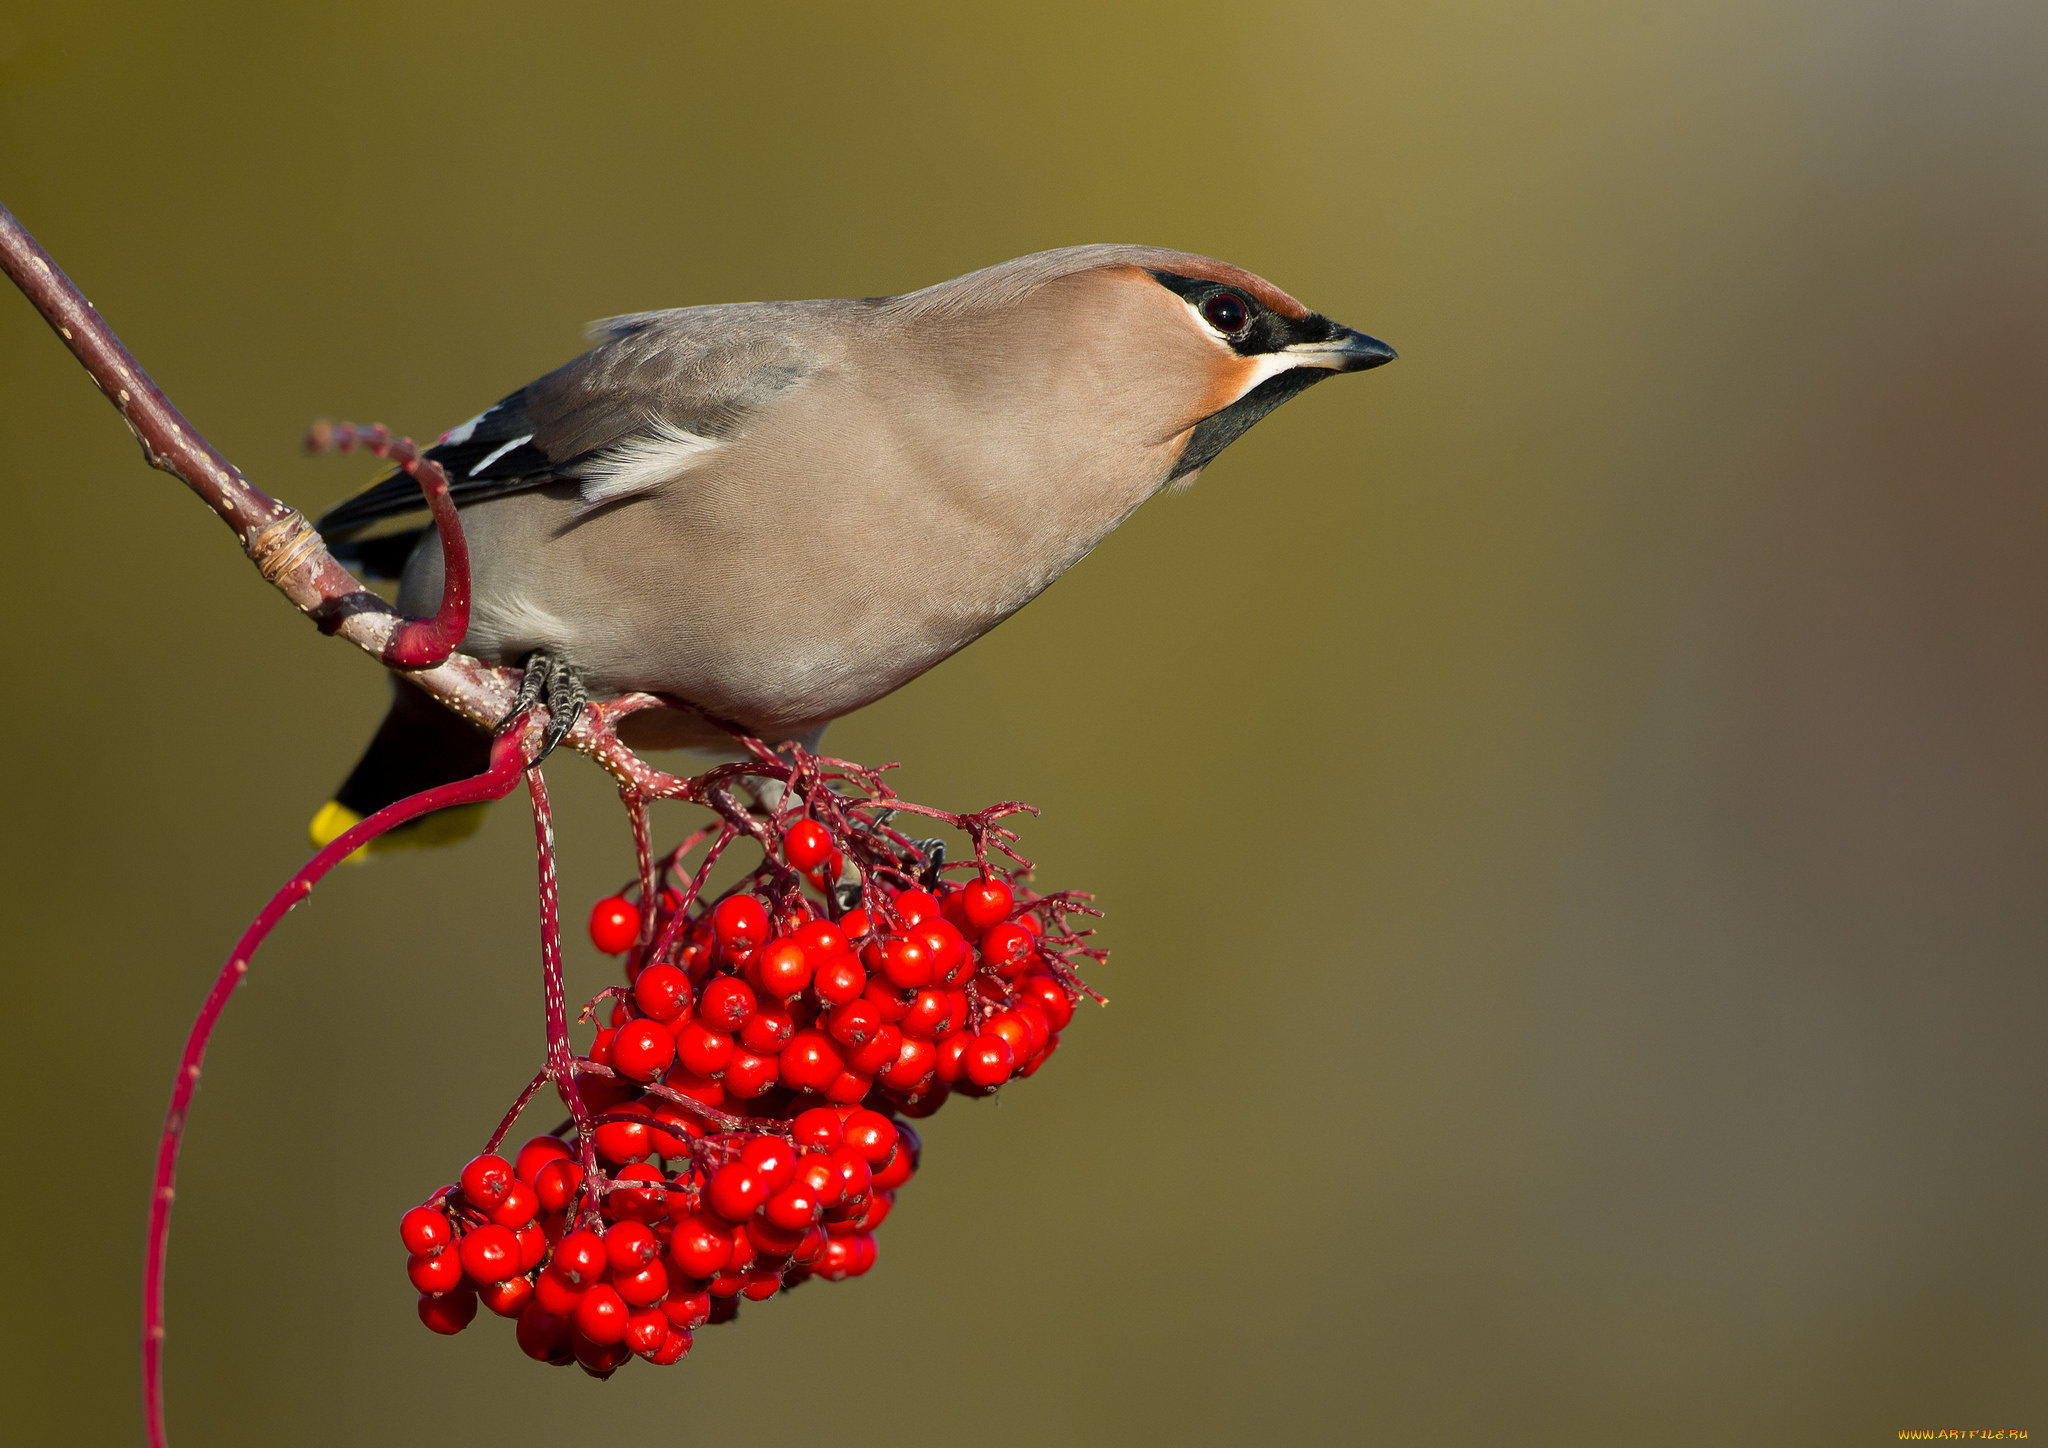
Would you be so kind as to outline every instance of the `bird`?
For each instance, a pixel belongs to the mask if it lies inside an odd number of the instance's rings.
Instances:
[[[773,744],[814,745],[826,725],[916,678],[1023,607],[1158,492],[1186,487],[1249,427],[1318,381],[1395,360],[1388,344],[1329,320],[1254,273],[1202,255],[1150,246],[1095,244],[1038,252],[898,296],[706,305],[612,317],[589,327],[590,349],[443,435],[425,454],[445,469],[472,557],[473,599],[464,652],[525,672],[521,700],[549,703],[551,748],[590,695],[650,692],[670,706],[626,717],[620,734],[633,748],[730,748],[733,727]],[[489,739],[394,674],[392,707],[360,761],[312,826],[319,845],[397,798],[484,770]],[[317,520],[334,556],[373,578],[397,579],[401,610],[432,615],[442,589],[442,554],[414,479],[395,471]],[[395,845],[441,843],[474,829],[481,806],[428,819],[385,838]]]

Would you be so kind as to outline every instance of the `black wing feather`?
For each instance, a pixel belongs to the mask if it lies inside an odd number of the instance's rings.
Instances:
[[[532,441],[534,431],[522,389],[499,402],[480,417],[460,441],[444,441],[426,450],[425,456],[441,465],[449,476],[451,497],[459,506],[541,485],[558,477],[554,462]],[[330,541],[346,541],[381,520],[421,511],[426,506],[418,483],[401,468],[323,514],[316,525]]]

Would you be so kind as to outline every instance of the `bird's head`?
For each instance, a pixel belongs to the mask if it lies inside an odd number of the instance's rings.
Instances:
[[[1184,486],[1227,446],[1276,407],[1325,377],[1377,367],[1397,357],[1391,346],[1323,316],[1252,272],[1197,254],[1133,245],[1092,245],[1037,253],[892,301],[931,322],[955,319],[993,343],[983,376],[1010,389],[1051,382],[1070,416],[1113,417],[1137,443],[1159,447],[1169,458],[1167,481]]]

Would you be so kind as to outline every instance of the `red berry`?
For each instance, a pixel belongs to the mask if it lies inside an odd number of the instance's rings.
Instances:
[[[569,1282],[553,1264],[546,1269],[539,1273],[536,1280],[536,1302],[548,1313],[566,1318],[572,1314],[587,1288]]]
[[[851,949],[846,933],[839,926],[825,920],[810,920],[798,928],[791,937],[802,948],[815,967],[846,953]]]
[[[671,1089],[711,1107],[722,1106],[726,1098],[725,1088],[720,1081],[695,1074],[679,1063],[666,1074],[665,1083]]]
[[[523,1181],[515,1179],[507,1193],[490,1215],[493,1222],[516,1232],[535,1220],[541,1210],[538,1195],[532,1186]]]
[[[751,1139],[742,1150],[739,1160],[761,1176],[768,1195],[779,1192],[794,1180],[796,1169],[795,1151],[791,1144],[779,1137],[763,1135]]]
[[[842,1184],[841,1207],[869,1193],[872,1173],[865,1158],[851,1146],[842,1146],[829,1153],[828,1159],[840,1172]]]
[[[932,979],[936,982],[948,981],[957,976],[963,979],[972,968],[972,956],[959,930],[942,917],[934,916],[920,922],[912,928],[912,936],[925,944],[932,957]]]
[[[798,1181],[768,1199],[763,1212],[770,1223],[786,1231],[807,1231],[817,1220],[824,1209],[816,1194],[805,1183]]]
[[[939,1082],[950,1085],[961,1079],[965,1072],[964,1058],[974,1039],[967,1031],[958,1031],[936,1043],[935,1074]]]
[[[617,1292],[609,1285],[600,1283],[587,1290],[576,1308],[573,1319],[575,1327],[586,1339],[601,1346],[619,1342],[624,1337],[629,1315],[628,1308]]]
[[[854,1225],[858,1233],[871,1233],[883,1223],[893,1208],[893,1194],[885,1189],[878,1189],[871,1192],[867,1205],[855,1220]]]
[[[824,1256],[817,1270],[819,1275],[831,1281],[840,1281],[856,1274],[854,1269],[860,1255],[852,1237],[846,1236],[833,1236],[827,1241]]]
[[[1022,998],[1037,1004],[1044,1013],[1051,1031],[1056,1033],[1064,1030],[1073,1018],[1074,1002],[1065,989],[1049,974],[1035,974],[1024,977],[1020,991]]]
[[[742,1046],[758,1055],[777,1055],[797,1029],[789,1010],[779,1003],[771,1001],[758,1007],[741,1028],[739,1038]]]
[[[956,1013],[954,1000],[948,992],[940,989],[925,988],[917,991],[909,1009],[900,1023],[902,1035],[934,1039],[949,1035],[962,1024],[962,1013]]]
[[[500,1317],[517,1318],[535,1297],[534,1283],[525,1276],[516,1274],[479,1289],[478,1296],[484,1306]]]
[[[615,1272],[610,1284],[629,1307],[650,1307],[667,1295],[669,1284],[668,1274],[659,1259],[647,1263],[636,1272],[622,1275]]]
[[[767,994],[779,999],[789,999],[800,993],[811,981],[813,967],[802,946],[791,940],[779,940],[767,946],[758,958],[757,971]]]
[[[713,1030],[729,1033],[739,1030],[757,1008],[757,998],[753,990],[743,981],[735,977],[725,976],[714,980],[705,987],[699,999],[698,1017]]]
[[[471,1279],[480,1285],[501,1281],[518,1271],[520,1252],[516,1237],[511,1230],[493,1223],[474,1229],[462,1239],[459,1249],[463,1269]]]
[[[451,1292],[461,1284],[464,1278],[464,1270],[459,1251],[443,1250],[431,1256],[414,1256],[409,1259],[407,1270],[409,1279],[417,1290],[425,1294],[437,1294]]]
[[[846,1053],[848,1069],[864,1075],[872,1076],[897,1059],[904,1033],[895,1025],[884,1023],[864,1044],[849,1049]]]
[[[884,1020],[893,1023],[900,1022],[909,1009],[914,997],[914,992],[904,991],[893,984],[885,975],[874,975],[869,978],[862,994],[863,998],[873,1004]]]
[[[733,1240],[730,1231],[723,1225],[703,1216],[692,1216],[677,1224],[671,1238],[669,1253],[684,1274],[697,1279],[709,1279],[724,1271],[732,1256]]]
[[[1035,1055],[1043,1051],[1052,1034],[1049,1022],[1043,1010],[1035,1001],[1026,1000],[1013,1007],[1012,1013],[1025,1025],[1029,1043],[1028,1051],[1020,1052],[1020,1056]]]
[[[636,905],[621,896],[611,896],[596,902],[589,919],[589,931],[592,942],[601,953],[615,955],[623,953],[637,941],[641,924],[640,912]]]
[[[609,1271],[609,1256],[603,1239],[595,1232],[588,1229],[579,1229],[564,1236],[556,1246],[551,1266],[569,1285],[586,1288],[603,1277]]]
[[[621,1119],[605,1121],[597,1126],[593,1134],[594,1144],[600,1157],[617,1165],[640,1160],[651,1151],[649,1122],[652,1113],[638,1102],[615,1106],[607,1114]]]
[[[460,1332],[477,1316],[478,1300],[475,1291],[453,1291],[440,1295],[422,1295],[418,1303],[418,1313],[422,1323],[437,1333],[450,1336]]]
[[[676,1039],[663,1023],[649,1019],[636,1019],[622,1026],[612,1042],[613,1065],[618,1071],[634,1081],[649,1082],[659,1078],[676,1057]]]
[[[722,1217],[731,1222],[745,1221],[766,1199],[770,1192],[762,1176],[742,1162],[733,1162],[720,1169],[712,1179],[705,1193],[706,1203]]]
[[[797,1114],[791,1122],[793,1140],[798,1146],[814,1150],[827,1150],[841,1144],[843,1139],[841,1118],[837,1112],[828,1107],[811,1107]]]
[[[658,1125],[650,1128],[650,1143],[655,1153],[667,1158],[676,1158],[689,1154],[689,1141],[703,1134],[703,1129],[696,1118],[672,1103],[660,1101],[653,1107],[653,1119]]]
[[[515,1174],[518,1179],[532,1185],[537,1184],[540,1172],[550,1161],[566,1159],[572,1154],[562,1141],[552,1136],[540,1136],[530,1140],[522,1146],[516,1159]]]
[[[856,909],[846,913],[837,922],[842,931],[850,941],[856,942],[871,932],[872,924],[865,909]]]
[[[1014,923],[1004,922],[991,927],[982,935],[979,946],[984,964],[1006,977],[1012,977],[1024,971],[1033,961],[1032,935]]]
[[[820,1000],[833,1005],[843,1004],[858,997],[866,985],[866,972],[851,953],[842,953],[831,958],[817,968],[813,976],[813,987]]]
[[[633,1354],[622,1340],[606,1344],[599,1344],[588,1338],[572,1320],[571,1344],[577,1364],[590,1376],[603,1381],[632,1358]],[[619,1335],[623,1339],[623,1326]]]
[[[520,1249],[518,1270],[523,1273],[531,1271],[542,1263],[550,1249],[547,1231],[539,1222],[533,1222],[515,1233]]]
[[[915,1171],[912,1152],[905,1146],[899,1146],[893,1156],[874,1170],[871,1185],[875,1192],[893,1191],[906,1183]]]
[[[569,1316],[553,1314],[536,1301],[529,1304],[521,1313],[515,1331],[517,1344],[522,1352],[536,1361],[566,1363],[572,1356],[569,1344],[571,1325]]]
[[[1025,1062],[1034,1053],[1029,1027],[1018,1013],[1013,1011],[1002,1011],[986,1019],[983,1028],[985,1034],[1001,1037],[1011,1048],[1013,1062]]]
[[[731,1035],[714,1029],[700,1018],[684,1022],[675,1036],[677,1061],[689,1072],[700,1077],[711,1077],[724,1070],[732,1054],[733,1044]]]
[[[906,925],[916,925],[920,920],[941,915],[940,902],[929,893],[919,890],[906,890],[895,894],[893,901],[896,912]]]
[[[648,1164],[634,1164],[623,1169],[617,1173],[618,1186],[605,1198],[605,1212],[618,1221],[634,1220],[649,1223],[661,1220],[666,1212],[666,1183],[660,1170]]]
[[[928,985],[934,979],[935,961],[930,947],[921,939],[915,936],[890,937],[880,948],[880,969],[890,982],[903,989],[912,989]]]
[[[878,1073],[884,1084],[894,1090],[908,1092],[931,1075],[937,1062],[937,1048],[931,1041],[905,1036],[901,1041],[895,1061],[883,1066]]]
[[[863,1044],[884,1024],[880,1012],[872,1003],[864,999],[857,999],[834,1009],[828,1017],[827,1032],[842,1045],[851,1047]]]
[[[688,1332],[705,1324],[709,1316],[710,1302],[708,1294],[698,1289],[687,1292],[672,1291],[669,1297],[662,1302],[661,1308],[674,1330]]]
[[[761,1259],[777,1259],[790,1257],[810,1228],[808,1224],[793,1230],[785,1229],[774,1224],[763,1215],[756,1215],[745,1224],[745,1230]]]
[[[865,1099],[872,1085],[872,1076],[866,1073],[843,1069],[823,1093],[829,1101],[845,1105],[855,1104]]]
[[[431,1255],[446,1247],[452,1241],[452,1230],[447,1217],[441,1211],[421,1205],[410,1210],[402,1216],[400,1231],[402,1241],[408,1253],[415,1255]]]
[[[963,1057],[964,1075],[977,1086],[994,1087],[1009,1079],[1016,1065],[1016,1057],[1009,1043],[1000,1036],[985,1033],[975,1038]]]
[[[796,1032],[780,1055],[780,1080],[799,1090],[817,1092],[825,1090],[839,1075],[844,1065],[842,1053],[826,1033],[813,1029]]]
[[[1014,895],[1008,883],[986,876],[968,883],[961,891],[961,913],[976,930],[983,931],[1007,919],[1014,906]]]
[[[689,979],[685,973],[674,966],[663,962],[650,966],[639,974],[633,984],[633,1000],[644,1015],[654,1020],[666,1023],[675,1021],[687,1013],[691,999]]]
[[[791,824],[785,834],[783,843],[785,858],[792,867],[803,872],[811,871],[829,858],[833,847],[830,832],[813,820],[801,819]]]
[[[608,1265],[614,1274],[629,1274],[637,1271],[661,1254],[660,1240],[649,1227],[641,1222],[628,1220],[613,1226],[603,1236]]]
[[[464,1194],[473,1205],[486,1212],[496,1207],[503,1199],[515,1178],[511,1165],[502,1157],[495,1154],[485,1154],[472,1159],[464,1168],[459,1179]]]
[[[779,1076],[780,1063],[779,1054],[759,1054],[743,1048],[734,1048],[722,1077],[725,1088],[732,1096],[745,1100],[756,1099],[776,1084]]]
[[[897,1147],[899,1135],[893,1123],[876,1111],[861,1109],[853,1112],[846,1119],[842,1128],[845,1144],[857,1151],[874,1167],[883,1163]]]
[[[741,894],[729,897],[718,904],[712,912],[713,927],[721,943],[728,951],[745,950],[758,947],[770,937],[770,924],[767,912],[759,900],[750,895]]]
[[[693,1333],[688,1330],[679,1330],[672,1327],[667,1338],[659,1349],[645,1357],[646,1361],[658,1366],[673,1365],[687,1355],[693,1344]]]
[[[564,1211],[575,1197],[583,1178],[583,1170],[579,1163],[568,1159],[560,1159],[546,1163],[540,1170],[535,1181],[535,1192],[543,1211],[558,1213]]]
[[[670,1333],[669,1320],[658,1310],[650,1306],[630,1313],[623,1341],[637,1355],[647,1359],[655,1356],[666,1343]]]

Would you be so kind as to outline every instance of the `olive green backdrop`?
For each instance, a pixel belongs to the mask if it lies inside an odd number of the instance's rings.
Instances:
[[[1049,886],[1094,888],[1109,911],[1108,1010],[1083,1015],[1051,1069],[992,1104],[945,1110],[867,1278],[749,1308],[674,1371],[632,1366],[607,1385],[530,1365],[495,1319],[443,1341],[416,1324],[395,1220],[472,1151],[541,1048],[530,835],[515,802],[463,849],[345,871],[281,929],[225,1018],[198,1101],[173,1232],[169,1409],[182,1444],[458,1444],[549,1440],[884,1444],[1876,1444],[1911,1426],[2048,1428],[2048,984],[2048,497],[2048,12],[2036,3],[1333,3],[1244,6],[47,5],[0,10],[0,190],[195,421],[263,486],[312,511],[372,472],[294,450],[316,414],[435,434],[575,351],[586,318],[697,301],[891,293],[1055,244],[1132,239],[1228,257],[1402,350],[1398,365],[1316,389],[1239,442],[1188,496],[1158,500],[1014,622],[830,736],[932,803],[1038,802],[1026,840]],[[4,931],[8,1264],[0,1280],[0,1440],[111,1444],[138,1439],[137,1307],[149,1163],[185,1024],[230,940],[305,853],[303,826],[380,717],[378,669],[293,616],[179,484],[144,469],[117,420],[25,303],[0,295],[0,425],[7,461]],[[603,779],[560,761],[564,888],[577,909],[627,873],[630,845]],[[579,943],[573,982],[594,990],[611,968]]]

